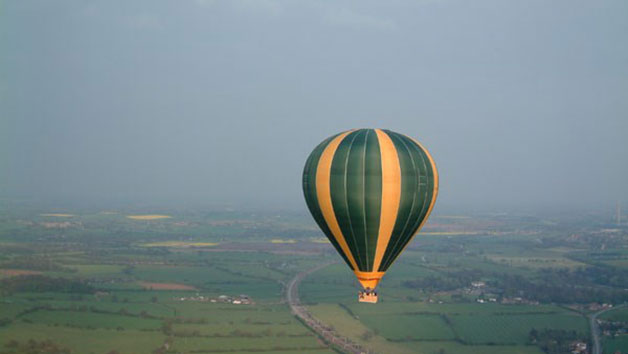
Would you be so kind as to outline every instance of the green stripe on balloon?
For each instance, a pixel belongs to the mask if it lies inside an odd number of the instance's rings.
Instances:
[[[360,136],[360,132],[353,132],[345,137],[339,145],[334,155],[331,167],[330,180],[330,188],[334,212],[337,221],[347,244],[356,262],[361,269],[362,263],[364,257],[360,257],[360,253],[356,251],[356,235],[352,224],[347,190],[348,178],[347,167],[353,146],[356,140]]]
[[[303,190],[307,205],[315,221],[347,264],[352,268],[351,264],[346,256],[342,251],[341,247],[335,239],[324,219],[318,202],[316,188],[316,174],[319,161],[322,153],[332,140],[340,134],[337,134],[327,139],[317,146],[310,155],[305,164],[303,175]]]
[[[372,271],[376,248],[379,229],[382,195],[382,183],[381,154],[378,141],[377,136],[374,130],[370,129],[367,132],[365,156],[365,162],[364,177],[365,181],[364,190],[364,205],[366,221],[365,248],[364,253],[367,258],[367,263],[364,271]]]
[[[407,220],[409,224],[402,233],[396,235],[394,244],[390,245],[385,255],[385,260],[381,268],[383,272],[391,265],[415,234],[421,223],[426,216],[433,197],[433,173],[431,164],[425,152],[412,140],[400,134],[390,132],[407,147],[408,155],[413,163],[414,175],[419,177],[417,185],[419,190],[415,192],[416,201],[413,208]]]

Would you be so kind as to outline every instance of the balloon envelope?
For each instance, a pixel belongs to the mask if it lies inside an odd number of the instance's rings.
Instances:
[[[433,159],[425,148],[415,140],[404,135],[387,130],[373,129],[359,129],[344,132],[327,138],[313,150],[306,162],[303,174],[303,189],[307,205],[316,222],[345,261],[354,272],[364,289],[374,289],[386,271],[426,221],[434,205],[438,190],[438,174]]]

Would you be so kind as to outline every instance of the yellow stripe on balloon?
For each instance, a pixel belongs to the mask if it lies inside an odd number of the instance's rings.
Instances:
[[[334,138],[327,146],[323,152],[319,160],[316,172],[316,190],[319,206],[325,220],[334,237],[340,246],[343,252],[355,270],[359,269],[344,237],[337,221],[333,207],[331,198],[330,183],[331,167],[334,155],[340,143],[351,131],[347,131]]]
[[[379,144],[381,159],[382,183],[382,192],[379,228],[375,257],[373,267],[373,271],[378,271],[384,255],[391,238],[394,226],[397,218],[401,195],[401,169],[398,154],[394,144],[388,135],[380,129],[375,129]]]

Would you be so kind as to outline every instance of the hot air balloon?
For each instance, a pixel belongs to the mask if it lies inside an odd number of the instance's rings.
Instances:
[[[378,298],[375,289],[387,270],[425,223],[434,206],[438,191],[438,173],[432,157],[419,142],[407,136],[387,130],[375,129],[358,129],[340,133],[325,140],[314,149],[306,161],[303,174],[303,191],[307,205],[315,221],[347,264],[354,272],[364,290],[358,293],[358,301],[376,303]]]

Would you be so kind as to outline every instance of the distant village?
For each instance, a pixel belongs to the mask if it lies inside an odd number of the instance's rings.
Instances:
[[[503,291],[500,289],[488,287],[484,281],[472,281],[470,287],[464,288],[463,291],[466,295],[477,296],[475,301],[478,303],[496,303],[498,302],[502,304],[518,304],[539,305],[538,301],[529,300],[521,296],[513,297],[506,297],[498,295]]]
[[[235,305],[253,305],[254,303],[251,298],[251,297],[245,294],[240,294],[239,296],[235,296],[221,295],[216,298],[201,295],[197,293],[195,296],[183,297],[174,297],[173,300],[183,302],[199,302],[222,303],[227,303]]]

